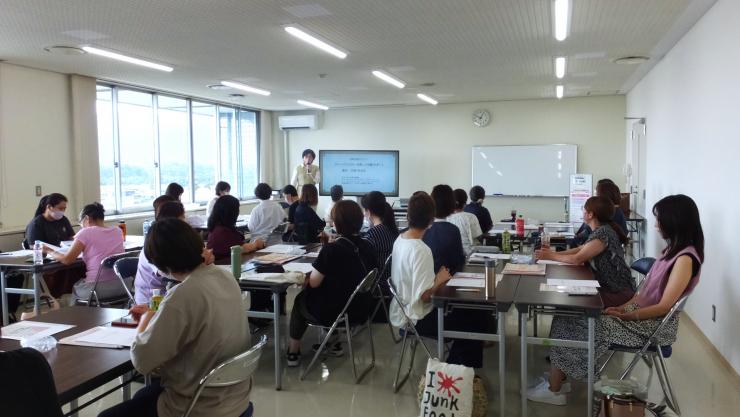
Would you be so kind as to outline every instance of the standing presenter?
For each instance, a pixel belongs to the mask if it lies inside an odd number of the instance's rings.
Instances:
[[[298,190],[301,190],[302,186],[308,184],[318,185],[320,181],[320,167],[312,164],[316,156],[313,150],[309,149],[303,150],[302,157],[303,163],[295,168],[291,182]]]

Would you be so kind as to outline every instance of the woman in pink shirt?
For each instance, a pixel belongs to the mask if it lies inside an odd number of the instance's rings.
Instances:
[[[126,295],[125,291],[116,277],[112,269],[103,270],[99,278],[98,272],[101,266],[101,261],[106,257],[124,252],[124,240],[122,232],[118,227],[106,227],[104,223],[104,208],[101,204],[96,202],[85,206],[80,213],[79,222],[81,227],[80,231],[76,234],[72,245],[66,253],[55,251],[49,247],[45,248],[45,252],[50,253],[54,259],[66,265],[73,263],[82,253],[82,258],[86,266],[86,276],[75,284],[73,290],[72,305],[78,300],[87,300],[95,284],[96,278],[98,279],[96,290],[98,298],[103,299]]]

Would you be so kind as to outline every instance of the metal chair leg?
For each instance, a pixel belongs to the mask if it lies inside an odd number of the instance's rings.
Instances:
[[[602,375],[604,370],[616,353],[616,351],[611,351],[609,354],[609,355],[599,369],[598,372],[599,375]]]
[[[329,340],[333,334],[336,329],[339,322],[344,322],[345,327],[347,324],[346,316],[341,320],[335,321],[332,326],[327,333],[320,345],[318,349],[315,353],[311,361],[308,366],[304,369],[299,378],[300,380],[304,380],[306,375],[312,368],[319,356],[323,351]],[[347,332],[350,333],[349,329]]]
[[[350,360],[352,364],[352,369],[355,382],[357,382],[358,378],[355,360],[354,357],[354,353],[352,343],[352,335],[351,337],[352,331],[348,328],[346,335],[349,352]]]
[[[661,383],[668,406],[677,414],[680,416],[681,412],[671,383],[668,374],[667,369],[662,352],[659,348],[656,360],[656,372],[662,377]]]
[[[399,358],[399,364],[396,375],[393,385],[394,393],[397,393],[398,391],[404,384],[409,377],[414,363],[415,354],[417,342],[416,338],[412,338],[410,344],[410,359],[408,369],[401,380],[399,382],[399,378],[403,365],[403,361],[406,348],[406,343],[408,334],[408,330],[406,330],[403,337],[401,354]]]
[[[389,309],[384,297],[383,297],[381,293],[381,298],[380,300],[383,306],[383,308],[386,314],[387,322],[387,323],[392,339],[396,344],[400,342],[401,340],[400,336],[397,336],[394,330],[393,326],[390,321],[389,314]]]
[[[356,368],[356,364],[353,353],[353,349],[351,345],[349,345],[351,361],[352,359],[353,372],[355,376],[355,383],[358,384],[370,370],[374,368],[375,360],[375,355],[374,344],[371,327],[371,322],[369,319],[366,325],[370,341],[370,345],[371,355],[370,363],[358,374]],[[351,343],[351,337],[348,336],[348,344]],[[358,330],[358,335],[360,332]]]

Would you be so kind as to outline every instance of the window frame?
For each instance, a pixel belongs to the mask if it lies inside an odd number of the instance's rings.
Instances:
[[[190,195],[191,204],[197,204],[199,208],[207,207],[208,202],[199,203],[195,201],[195,174],[193,130],[193,101],[216,106],[216,115],[218,121],[219,109],[223,107],[234,110],[234,119],[236,134],[237,170],[236,174],[237,184],[231,184],[237,191],[237,196],[242,203],[254,199],[253,190],[247,190],[241,180],[244,166],[244,147],[242,141],[241,111],[253,113],[255,118],[256,156],[256,163],[257,181],[260,181],[261,160],[260,156],[261,148],[261,110],[249,107],[184,95],[180,94],[99,80],[95,85],[111,89],[112,131],[113,161],[115,208],[107,208],[107,212],[115,215],[141,213],[141,207],[123,208],[122,184],[121,171],[120,136],[118,105],[118,92],[123,89],[152,95],[153,124],[154,158],[152,162],[155,175],[154,191],[156,195],[162,195],[161,172],[159,113],[159,96],[186,100],[188,124],[187,122],[189,150],[189,187],[184,191]],[[222,180],[222,143],[220,122],[216,131],[217,148],[216,181]],[[98,155],[97,163],[100,170],[100,160]],[[231,155],[227,150],[226,155]],[[100,140],[99,134],[96,139]]]

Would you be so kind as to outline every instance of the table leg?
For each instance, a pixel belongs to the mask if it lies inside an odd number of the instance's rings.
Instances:
[[[443,336],[444,326],[444,307],[440,307],[437,309],[438,325],[438,337],[437,341],[438,359],[443,362],[444,359],[444,340]]]
[[[528,312],[524,309],[525,311],[521,312],[520,327],[520,341],[521,367],[520,371],[521,389],[521,417],[527,417],[527,390],[528,386],[527,367],[527,328]]]
[[[131,383],[125,383],[132,380],[133,376],[133,372],[128,372],[120,377],[120,384],[126,384],[122,386],[122,400],[127,401],[131,399]]]
[[[40,315],[41,291],[41,281],[43,278],[43,273],[36,271],[34,271],[33,276],[34,303],[34,312],[36,316]]]
[[[2,305],[2,325],[6,327],[9,323],[9,319],[8,302],[6,290],[6,286],[5,271],[0,268],[0,294],[1,298],[0,302]]]
[[[505,395],[506,391],[505,360],[505,351],[506,345],[505,330],[506,312],[499,312],[498,315],[499,353],[499,378],[500,390],[499,394],[500,408],[500,416],[505,416]]]
[[[76,409],[78,406],[78,400],[76,399],[72,400],[71,400],[69,404],[70,408],[70,411]],[[77,417],[78,415],[79,414],[75,412],[75,413],[69,415],[69,417]]]
[[[274,315],[273,319],[274,329],[274,343],[275,365],[275,390],[281,390],[282,386],[282,378],[281,357],[282,353],[281,350],[280,327],[280,293],[273,293],[273,301]]]
[[[593,406],[593,388],[594,384],[595,356],[595,317],[588,317],[588,366],[587,373],[588,371],[587,410],[586,417],[591,417]]]

